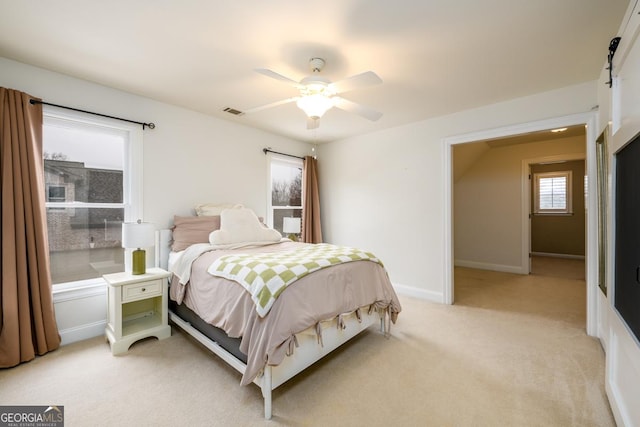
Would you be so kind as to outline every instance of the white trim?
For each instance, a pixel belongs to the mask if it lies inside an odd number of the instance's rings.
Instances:
[[[461,260],[456,259],[453,264],[457,267],[462,267],[485,270],[496,271],[517,274],[527,275],[530,272],[522,270],[521,266],[514,266],[497,264],[478,262],[473,261]]]
[[[607,229],[610,244],[607,248],[607,296],[601,305],[604,309],[602,313],[603,328],[609,332],[606,344],[606,372],[605,385],[607,394],[617,425],[630,427],[640,425],[640,407],[637,402],[640,391],[640,342],[629,330],[628,326],[615,308],[615,287],[616,205],[615,201],[616,189],[617,158],[615,154],[630,141],[631,141],[640,129],[640,115],[637,108],[637,63],[629,64],[632,59],[636,61],[640,29],[640,0],[631,0],[617,35],[622,37],[613,60],[613,90],[603,96],[609,97],[610,109],[608,117],[611,121],[608,137],[608,180],[609,192],[608,196]]]
[[[123,165],[124,195],[124,203],[129,212],[125,208],[125,221],[133,221],[143,217],[142,212],[143,203],[142,199],[143,187],[143,131],[140,125],[123,122],[118,120],[94,116],[90,114],[61,109],[56,107],[44,105],[43,110],[44,117],[74,122],[75,126],[89,125],[126,133],[126,140],[125,147],[127,164]]]
[[[272,158],[271,153],[267,152],[265,156],[266,166],[266,172],[267,176],[266,183],[266,198],[265,202],[266,206],[266,215],[265,219],[266,225],[273,229],[273,212],[271,208],[272,202],[271,187],[272,189],[271,164]]]
[[[141,127],[135,125],[129,128],[128,163],[124,172],[129,174],[128,178],[126,182],[130,185],[127,198],[124,203],[129,207],[129,211],[125,210],[125,222],[134,222],[138,219],[144,219],[143,206],[143,190],[144,186],[143,177],[144,158],[143,149],[143,131]]]
[[[569,215],[573,213],[573,205],[572,201],[573,191],[572,187],[573,183],[572,170],[568,170],[566,171],[543,172],[533,173],[534,189],[534,213],[541,215]],[[541,192],[540,185],[540,181],[544,179],[553,179],[556,178],[564,178],[565,202],[565,207],[561,209],[555,208],[541,208],[540,205]]]
[[[125,207],[124,203],[90,203],[74,201],[72,202],[46,202],[46,208],[66,208],[70,209],[79,208],[87,208],[116,209],[121,209]]]
[[[569,126],[584,124],[591,118],[595,116],[595,112],[589,112],[587,113],[581,113],[532,122],[507,126],[498,128],[484,130],[442,138],[445,145],[453,145],[491,139],[506,137],[533,132]]]
[[[605,386],[613,414],[617,424],[623,426],[636,426],[640,418],[640,414],[636,400],[636,394],[637,385],[631,379],[637,378],[640,374],[640,359],[634,357],[639,344],[628,331],[626,323],[617,316],[612,317],[609,332],[609,345],[606,357],[605,378]]]
[[[53,288],[53,301],[56,306],[61,303],[79,300],[87,300],[90,298],[98,296],[106,296],[107,291],[106,286],[106,282],[101,278],[82,281],[65,283]],[[106,324],[106,304],[105,306],[105,318],[96,322],[80,324],[75,326],[58,330],[61,338],[61,345],[65,345],[103,335]]]
[[[429,291],[424,289],[411,286],[393,283],[394,291],[399,295],[410,297],[437,303],[445,303],[443,294],[433,291]]]
[[[274,153],[268,152],[266,156],[267,162],[267,213],[265,221],[270,228],[274,228],[274,210],[283,210],[285,209],[298,210],[302,211],[305,196],[304,191],[304,184],[301,190],[301,206],[272,206],[272,178],[271,171],[273,164],[279,164],[294,167],[304,168],[304,161],[301,159]]]
[[[584,260],[587,258],[583,255],[563,254],[554,253],[538,252],[531,252],[532,257],[533,256],[546,257],[554,258],[571,259]]]
[[[597,175],[596,148],[596,141],[600,133],[597,124],[597,116],[595,112],[587,121],[586,136],[586,157],[585,172],[587,176],[587,211],[585,217],[586,248],[585,249],[587,300],[587,324],[586,326],[587,334],[591,336],[597,336],[600,319],[604,314],[598,311],[598,297],[600,290],[598,283],[598,244]],[[594,213],[589,216],[589,212]]]
[[[76,202],[68,203],[47,203],[47,207],[76,207],[99,208],[124,208],[124,222],[133,222],[139,219],[144,219],[143,213],[143,129],[139,125],[79,112],[43,105],[43,111],[44,119],[56,122],[64,121],[72,123],[74,127],[98,127],[107,132],[123,134],[125,141],[125,163],[123,167],[123,203],[96,203],[98,204]],[[72,282],[54,285],[54,291],[66,289],[72,287],[78,289],[84,287],[92,288],[92,280],[86,281]],[[125,254],[125,270],[129,270],[131,262],[131,249],[126,249]],[[83,292],[78,293],[82,299]]]
[[[452,152],[454,144],[466,142],[471,142],[477,139],[455,141],[457,137],[452,137],[443,139],[443,152],[444,186],[443,199],[444,213],[443,240],[444,244],[443,251],[444,258],[443,285],[443,303],[450,305],[454,303],[454,290],[453,261],[454,257],[453,238],[453,216],[454,212],[453,207],[453,159]]]
[[[446,137],[442,139],[444,162],[444,211],[443,225],[444,239],[443,250],[444,256],[443,269],[443,294],[445,303],[452,304],[454,299],[453,263],[453,192],[452,155],[453,145],[509,136],[574,125],[587,124],[586,142],[587,146],[587,173],[589,185],[588,196],[589,201],[588,210],[594,212],[596,207],[595,186],[595,145],[597,126],[597,112],[593,111],[548,119]],[[597,288],[597,264],[588,261],[586,278],[587,296],[587,333],[592,336],[597,335],[597,322],[598,318],[596,292]],[[597,215],[587,215],[587,246],[586,251],[587,257],[597,251]],[[522,238],[522,259],[521,266],[523,271],[529,267],[529,252],[530,238]],[[522,210],[527,216],[527,221],[522,221],[522,236],[528,236],[528,210]],[[529,202],[524,196],[522,203],[529,207]]]
[[[54,286],[53,291],[53,300],[54,304],[66,301],[76,300],[88,298],[93,296],[104,295],[106,294],[106,282],[101,278],[82,281],[70,282]]]
[[[107,323],[106,319],[100,321],[81,325],[76,327],[59,330],[59,332],[61,339],[61,345],[65,345],[103,335]]]
[[[622,36],[613,59],[613,66],[614,72],[622,68],[640,32],[640,14],[636,13],[640,5],[638,5],[638,0],[631,0],[625,14],[617,34]]]

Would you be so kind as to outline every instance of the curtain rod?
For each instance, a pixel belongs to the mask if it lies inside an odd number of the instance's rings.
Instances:
[[[51,106],[70,110],[85,113],[107,118],[114,119],[131,123],[137,124],[142,126],[143,130],[147,127],[151,129],[155,128],[155,123],[145,123],[117,117],[89,111],[75,108],[56,104],[46,102],[34,99],[30,99],[30,104],[39,104]]]
[[[298,156],[274,151],[269,148],[264,148],[263,151],[265,155],[269,152],[272,153],[290,157],[296,158],[304,160],[306,159],[303,157]]]

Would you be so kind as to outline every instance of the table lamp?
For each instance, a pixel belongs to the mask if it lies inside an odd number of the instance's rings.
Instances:
[[[135,275],[145,274],[146,270],[146,254],[144,248],[154,246],[154,228],[152,223],[144,223],[139,220],[135,223],[122,223],[122,248],[135,249],[132,253],[132,274]]]
[[[301,230],[301,218],[289,217],[283,217],[283,233],[288,234],[288,238],[294,241],[297,241],[297,234],[299,234]]]

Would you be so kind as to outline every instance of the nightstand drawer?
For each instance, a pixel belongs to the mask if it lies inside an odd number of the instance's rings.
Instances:
[[[122,302],[134,301],[140,299],[162,295],[162,280],[154,280],[141,283],[126,285],[121,286],[122,292],[121,298]]]

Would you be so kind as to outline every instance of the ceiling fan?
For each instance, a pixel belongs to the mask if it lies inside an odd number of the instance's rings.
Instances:
[[[307,129],[313,129],[318,128],[320,119],[326,111],[334,107],[357,114],[372,121],[378,120],[383,114],[368,107],[348,100],[339,96],[340,93],[363,87],[382,83],[381,78],[371,70],[344,79],[334,83],[319,75],[325,64],[325,60],[321,58],[311,58],[309,64],[313,74],[306,77],[299,82],[268,69],[260,68],[255,71],[266,76],[282,81],[299,89],[300,95],[246,110],[243,113],[252,113],[296,101],[297,106],[307,114]]]

